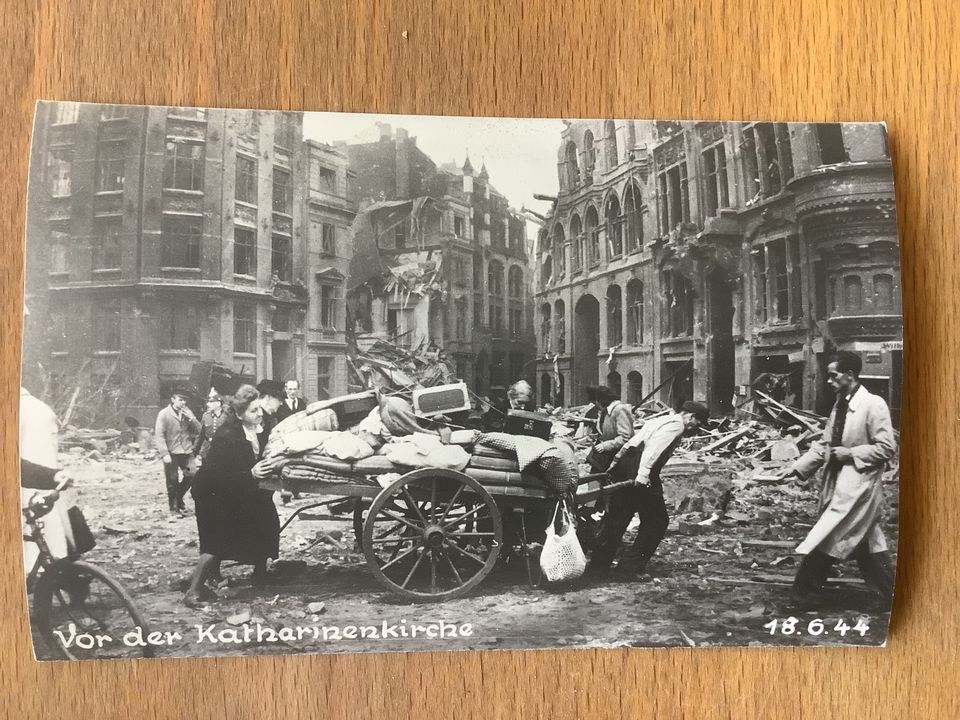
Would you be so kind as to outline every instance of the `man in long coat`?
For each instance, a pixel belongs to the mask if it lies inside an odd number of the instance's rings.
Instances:
[[[806,480],[822,467],[823,483],[820,498],[820,517],[796,551],[803,556],[794,583],[794,590],[803,597],[820,591],[835,561],[855,559],[867,583],[887,602],[893,599],[894,571],[881,525],[883,500],[882,476],[888,462],[896,453],[895,435],[888,406],[882,398],[869,392],[860,384],[861,360],[856,353],[841,351],[828,366],[828,381],[837,393],[837,401],[827,423],[821,440],[813,445],[783,476],[795,475]]]

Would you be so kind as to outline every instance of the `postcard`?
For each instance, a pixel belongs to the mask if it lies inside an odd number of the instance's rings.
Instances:
[[[893,597],[898,536],[899,446],[903,337],[899,249],[891,158],[884,124],[440,117],[39,102],[36,111],[28,188],[20,439],[24,569],[35,655],[40,660],[581,647],[847,646],[885,644]]]

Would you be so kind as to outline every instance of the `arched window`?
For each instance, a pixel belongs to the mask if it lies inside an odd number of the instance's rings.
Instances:
[[[606,297],[607,325],[607,342],[608,348],[622,344],[622,295],[621,288],[617,285],[612,285],[607,288]]]
[[[578,272],[582,270],[584,263],[584,240],[581,221],[579,215],[574,214],[570,223],[570,232],[573,245],[573,253],[571,263],[573,272]]]
[[[627,376],[628,387],[627,394],[627,402],[634,405],[639,404],[643,397],[643,377],[638,371],[630,371]]]
[[[565,163],[567,186],[572,189],[576,187],[579,183],[580,175],[578,159],[578,152],[576,144],[572,141],[568,141],[565,150]]]
[[[488,318],[490,329],[495,337],[502,336],[504,328],[503,318],[504,310],[504,273],[502,264],[495,260],[488,265]]]
[[[876,310],[891,310],[895,307],[894,297],[893,276],[885,273],[874,275],[873,280],[875,303]]]
[[[554,321],[556,328],[556,351],[560,354],[566,354],[566,338],[565,315],[565,304],[563,300],[557,300],[554,305]]]
[[[552,353],[552,324],[551,320],[552,310],[550,303],[545,303],[541,306],[540,313],[540,333],[542,354],[545,355]]]
[[[623,253],[623,239],[624,219],[621,215],[620,203],[616,196],[611,194],[605,209],[605,217],[607,225],[607,233],[609,240],[609,251],[612,258],[620,257]]]
[[[553,264],[551,256],[547,255],[542,265],[541,272],[541,285],[545,287],[549,286],[553,278]]]
[[[596,153],[594,145],[594,137],[591,131],[587,130],[583,136],[584,152],[584,180],[587,184],[591,182],[596,162]]]
[[[589,206],[585,215],[585,226],[584,230],[588,251],[588,261],[590,266],[596,265],[601,261],[600,242],[600,234],[599,219],[596,207]]]
[[[843,277],[844,313],[858,312],[862,310],[863,299],[862,292],[862,281],[859,276],[852,275]]]
[[[627,345],[639,345],[643,343],[644,329],[643,302],[643,282],[635,278],[627,282]]]
[[[627,252],[631,253],[639,250],[643,242],[643,233],[641,209],[641,195],[636,185],[632,182],[627,185],[624,195],[624,212],[626,236]]]
[[[524,282],[522,269],[516,265],[512,265],[508,272],[508,297],[509,301],[508,312],[508,327],[510,335],[515,339],[519,339],[523,332],[523,314]]]
[[[616,131],[616,126],[613,120],[607,120],[604,124],[605,154],[605,163],[607,171],[611,170],[619,164],[619,155]]]
[[[622,385],[621,376],[617,371],[612,371],[607,376],[606,384],[617,398],[621,397],[622,391]]]
[[[553,402],[553,382],[550,373],[543,373],[541,376],[539,397],[539,401],[541,405]]]
[[[523,289],[523,273],[521,267],[514,265],[510,267],[508,274],[508,295],[511,300],[522,300],[524,292]]]
[[[563,278],[566,274],[566,259],[565,236],[563,226],[558,223],[554,230],[554,254],[556,258],[556,274],[557,278]]]

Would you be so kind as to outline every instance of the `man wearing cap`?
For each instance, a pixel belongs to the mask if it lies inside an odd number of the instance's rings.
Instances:
[[[201,425],[187,406],[187,392],[176,389],[170,398],[170,403],[158,413],[155,425],[155,445],[163,463],[170,513],[179,514],[187,510],[182,499],[190,487],[192,478],[189,469],[189,461],[193,454],[196,439],[200,432]]]
[[[784,478],[792,476],[808,479],[822,468],[823,483],[820,495],[820,517],[796,551],[803,556],[794,581],[794,591],[803,598],[821,590],[835,562],[855,558],[866,583],[886,602],[891,602],[894,585],[894,571],[881,525],[883,507],[882,476],[888,462],[896,454],[896,441],[889,408],[882,398],[869,392],[860,384],[861,358],[855,353],[841,350],[827,368],[828,382],[836,392],[837,400],[826,425],[821,439],[780,476]]]
[[[608,506],[603,519],[596,549],[593,553],[588,568],[588,573],[596,578],[607,573],[627,527],[635,514],[639,516],[640,522],[635,541],[625,549],[618,567],[619,571],[639,580],[650,579],[646,572],[647,564],[665,535],[669,520],[663,493],[660,471],[679,444],[685,434],[705,423],[709,416],[707,406],[702,402],[686,401],[679,412],[648,420],[638,432],[619,449],[610,466],[611,479],[615,482],[631,481],[632,485],[617,490],[609,497]]]

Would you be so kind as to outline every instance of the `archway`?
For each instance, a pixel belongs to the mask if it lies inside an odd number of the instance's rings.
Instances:
[[[633,405],[637,405],[643,400],[643,379],[642,374],[636,371],[630,371],[627,376],[628,387],[627,394],[627,402]]]
[[[573,402],[586,402],[586,387],[598,384],[598,370],[597,357],[600,347],[600,303],[592,294],[583,295],[577,302],[574,310],[573,345],[574,369],[573,376],[574,385],[571,398]]]
[[[539,402],[541,406],[553,402],[552,381],[551,375],[548,373],[542,373],[540,383]]]
[[[606,384],[618,399],[622,397],[622,385],[621,376],[617,371],[613,371],[607,374],[607,380]]]

